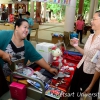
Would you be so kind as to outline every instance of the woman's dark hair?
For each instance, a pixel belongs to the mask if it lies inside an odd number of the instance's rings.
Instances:
[[[20,27],[22,24],[22,22],[27,22],[28,24],[28,21],[24,19],[18,19],[15,24],[14,28],[15,30],[16,26]]]
[[[29,13],[27,10],[26,15],[29,15],[30,17],[30,11]]]
[[[98,13],[99,18],[100,16],[100,10],[99,10],[94,13]]]
[[[77,20],[81,19],[79,18],[83,18],[83,17],[81,14],[80,16],[78,16]]]

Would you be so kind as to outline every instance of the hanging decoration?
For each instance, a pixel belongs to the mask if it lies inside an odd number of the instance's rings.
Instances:
[[[57,4],[66,5],[70,5],[70,1],[72,0],[32,0],[34,1],[41,2],[45,2]]]

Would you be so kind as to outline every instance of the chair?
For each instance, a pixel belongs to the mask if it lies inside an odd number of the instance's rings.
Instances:
[[[31,32],[35,32],[33,30],[37,31],[36,32],[34,36],[30,36],[31,41],[32,40],[36,39],[35,40],[38,44],[38,35],[39,23],[34,23],[34,25]]]

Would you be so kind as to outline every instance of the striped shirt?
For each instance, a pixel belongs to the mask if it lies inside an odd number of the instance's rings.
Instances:
[[[100,36],[99,34],[93,42],[92,43],[92,38],[94,34],[91,34],[88,39],[84,47],[84,54],[81,60],[77,66],[78,69],[82,64],[84,61],[83,71],[88,74],[94,74],[95,72],[96,69],[99,73],[100,71],[100,57],[98,57],[98,59],[96,63],[91,62],[91,60],[98,50],[100,50]]]

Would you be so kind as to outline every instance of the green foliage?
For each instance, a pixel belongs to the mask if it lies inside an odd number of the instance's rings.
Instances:
[[[36,2],[34,2],[34,12],[36,12]]]
[[[76,15],[78,13],[79,5],[79,0],[77,0],[76,5]]]
[[[100,0],[98,2],[98,8],[100,11]]]
[[[86,12],[89,12],[90,6],[90,0],[84,0],[84,5],[83,14],[85,15]]]
[[[52,10],[54,14],[56,14],[58,17],[60,12],[61,12],[61,15],[64,16],[65,16],[65,10],[66,6],[64,5],[55,4],[47,3],[47,8],[48,10]]]
[[[86,12],[89,12],[90,6],[90,4],[91,0],[84,0],[83,12],[83,16]],[[79,6],[79,1],[81,0],[77,0],[76,7],[76,14],[78,14]]]
[[[61,23],[61,21],[62,21],[60,17],[57,17],[58,22]]]
[[[48,10],[52,10],[55,15],[56,13],[57,19],[61,19],[59,17],[59,15],[61,11],[61,16],[64,17],[65,15],[65,13],[66,5],[62,5],[56,4],[47,3],[47,8]],[[85,16],[86,13],[89,12],[90,4],[90,0],[84,0],[83,14]],[[81,0],[77,0],[76,5],[76,16],[77,16],[79,8],[79,1]],[[100,0],[99,0],[99,1],[100,1]]]
[[[55,14],[58,21],[62,20],[60,19],[64,17],[65,17],[65,13],[66,5],[61,5],[57,4],[47,3],[47,7],[46,5],[47,10],[52,10],[53,12],[53,14]],[[82,15],[86,16],[87,12],[88,14],[90,9],[90,4],[91,0],[84,0],[83,14]],[[76,16],[78,14],[79,6],[79,1],[81,0],[75,0],[77,1],[76,4]],[[34,2],[34,11],[36,11],[36,2]],[[100,0],[98,2],[99,5],[98,6],[99,10],[100,8]],[[29,12],[31,8],[30,7],[30,3],[29,6],[28,10]]]
[[[30,13],[30,9],[34,9],[34,12],[36,12],[36,2],[34,2],[34,8],[31,8],[30,3],[32,2],[29,2],[28,5],[28,10]]]

